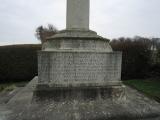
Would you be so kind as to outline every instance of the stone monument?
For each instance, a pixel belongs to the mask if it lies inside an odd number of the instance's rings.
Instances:
[[[160,120],[160,104],[129,87],[124,87],[121,82],[121,66],[122,56],[121,52],[113,52],[111,47],[109,44],[109,40],[97,35],[97,33],[89,29],[89,0],[67,0],[67,24],[66,30],[61,31],[53,37],[49,38],[42,46],[42,50],[38,54],[38,77],[36,77],[27,85],[16,92],[16,90],[12,92],[10,98],[6,102],[6,104],[0,105],[0,120]]]
[[[43,50],[39,52],[38,57],[38,77],[39,79],[36,94],[38,96],[43,96],[47,93],[47,97],[49,93],[52,97],[56,99],[83,99],[90,99],[101,98],[105,99],[111,97],[116,98],[120,98],[124,96],[124,88],[121,83],[121,68],[122,56],[121,52],[113,52],[111,47],[109,44],[109,40],[97,35],[97,33],[89,29],[89,0],[67,0],[67,15],[66,30],[61,31],[57,34],[52,37],[48,38],[46,42],[42,46]]]

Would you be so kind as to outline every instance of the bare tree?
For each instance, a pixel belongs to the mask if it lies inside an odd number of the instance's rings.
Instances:
[[[35,34],[38,40],[40,40],[43,44],[47,39],[47,38],[52,36],[56,34],[58,31],[56,27],[51,24],[47,24],[49,25],[46,27],[43,26],[39,26],[36,30],[36,34]]]

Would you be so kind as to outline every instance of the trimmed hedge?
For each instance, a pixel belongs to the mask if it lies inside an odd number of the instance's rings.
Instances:
[[[41,49],[41,45],[14,45],[10,46],[1,46],[0,49],[0,82],[9,82],[26,81],[31,80],[33,77],[37,75],[37,51]]]
[[[152,42],[151,40],[147,38],[136,37],[134,38],[123,38],[115,39],[111,41],[111,45],[113,49],[113,50],[117,51],[121,51],[123,52],[122,69],[122,78],[123,80],[134,79],[144,79],[150,77],[154,77],[158,75],[159,67],[155,68],[155,66],[153,66],[152,57],[152,52],[151,50]]]

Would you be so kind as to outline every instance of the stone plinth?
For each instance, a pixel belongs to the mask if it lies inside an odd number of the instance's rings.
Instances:
[[[122,97],[124,94],[124,88],[122,87],[120,79],[121,79],[121,60],[122,56],[120,52],[110,52],[110,53],[103,51],[74,51],[72,50],[68,51],[59,50],[55,51],[43,51],[39,52],[39,58],[38,56],[39,62],[38,66],[39,74],[39,83],[37,89],[37,95],[42,97],[43,96],[44,98],[47,91],[47,96],[49,96],[59,100],[62,98],[61,100],[74,98],[83,99],[95,99],[100,98],[104,99],[114,97]]]
[[[95,99],[100,98],[104,99],[109,98],[121,98],[124,94],[124,88],[121,83],[121,72],[122,52],[113,52],[109,44],[109,40],[97,35],[96,32],[91,31],[73,30],[64,30],[66,31],[61,31],[53,37],[49,38],[47,42],[43,44],[43,51],[38,52],[38,76],[39,80],[36,93],[37,96],[45,96],[46,92],[48,97],[50,92],[50,97],[56,98],[60,101],[60,98],[67,100],[68,98],[73,99]]]

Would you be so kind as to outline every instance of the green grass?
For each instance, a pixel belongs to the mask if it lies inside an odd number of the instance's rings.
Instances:
[[[11,91],[17,87],[13,84],[0,84],[0,92],[5,91]]]
[[[14,83],[8,83],[0,84],[0,92],[5,91],[11,91],[15,89],[17,87],[21,87],[27,84],[27,82],[16,82]]]
[[[150,79],[146,79],[148,80],[132,80],[124,81],[124,84],[128,85],[135,88],[140,91],[153,98],[160,102],[160,80]]]

